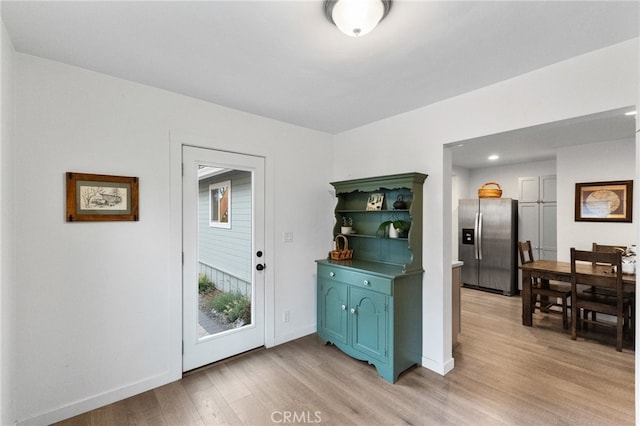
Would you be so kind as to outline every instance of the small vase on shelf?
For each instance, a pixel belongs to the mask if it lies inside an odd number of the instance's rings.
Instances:
[[[342,219],[341,233],[344,234],[351,234],[352,232],[353,219],[350,217],[344,216]]]

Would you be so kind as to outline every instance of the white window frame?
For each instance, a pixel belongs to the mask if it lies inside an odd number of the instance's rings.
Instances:
[[[231,209],[232,211],[231,197],[232,193],[230,180],[226,180],[209,185],[209,223],[210,227],[214,227],[230,229],[231,227]],[[221,221],[221,217],[225,213],[220,210],[221,205],[218,201],[220,200],[219,196],[221,188],[226,188],[228,206],[227,207],[227,216],[226,221]],[[214,217],[214,210],[217,214],[217,218]],[[218,199],[215,198],[214,193],[217,194]]]

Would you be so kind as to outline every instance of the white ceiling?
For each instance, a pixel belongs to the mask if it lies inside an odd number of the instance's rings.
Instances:
[[[323,1],[163,1],[159,2],[89,1],[2,1],[2,18],[17,51],[66,63],[267,117],[334,134],[464,93],[574,56],[639,36],[639,9],[638,1],[551,1],[547,2],[501,1],[395,1],[389,14],[374,31],[360,38],[346,37],[327,21],[323,12]]]
[[[627,112],[634,111],[635,107],[629,107],[547,124],[458,142],[448,145],[452,150],[452,162],[456,166],[470,169],[528,162],[556,159],[556,149],[564,147],[585,144],[614,141],[633,138],[635,134],[635,116],[624,115]],[[499,159],[495,161],[487,159],[492,154],[499,155]]]

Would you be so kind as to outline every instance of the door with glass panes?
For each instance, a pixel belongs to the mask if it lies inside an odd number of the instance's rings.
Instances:
[[[187,371],[264,345],[264,158],[201,148],[184,146],[182,150],[183,166],[183,243],[183,371]]]

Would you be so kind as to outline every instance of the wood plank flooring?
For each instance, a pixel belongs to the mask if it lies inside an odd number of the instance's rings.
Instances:
[[[535,313],[533,327],[521,326],[521,299],[462,288],[462,332],[454,352],[455,369],[444,377],[421,367],[415,367],[402,374],[394,386],[378,377],[374,367],[346,356],[334,347],[323,345],[312,335],[269,349],[260,349],[189,373],[181,380],[64,421],[58,425],[261,425],[284,424],[363,425],[634,425],[634,350],[627,346],[620,354],[606,337],[603,341],[596,335],[574,341],[562,328],[560,316]]]

